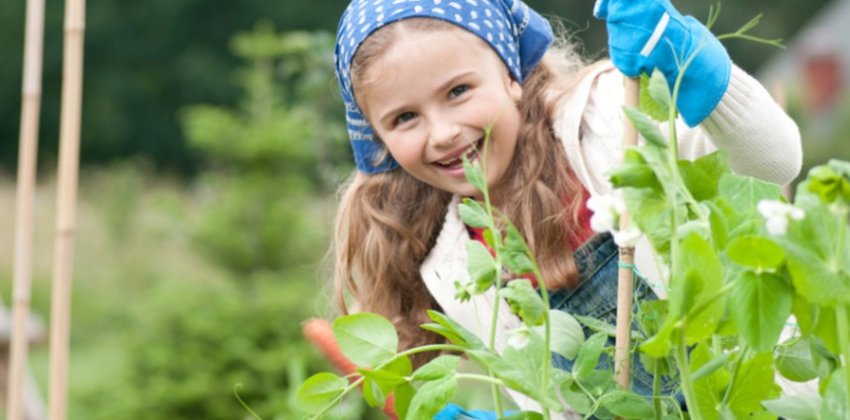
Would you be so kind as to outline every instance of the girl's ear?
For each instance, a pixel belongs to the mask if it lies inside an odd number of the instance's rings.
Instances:
[[[509,87],[508,85],[508,91],[511,97],[515,103],[519,103],[522,96],[523,90],[521,85],[517,81],[510,77]]]

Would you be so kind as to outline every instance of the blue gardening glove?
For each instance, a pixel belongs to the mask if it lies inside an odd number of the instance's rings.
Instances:
[[[665,77],[672,91],[681,66],[698,49],[698,54],[685,71],[676,105],[688,126],[695,126],[705,119],[717,105],[728,87],[731,71],[731,61],[725,49],[704,25],[691,16],[682,16],[671,4],[669,0],[597,0],[594,9],[594,16],[607,22],[610,55],[615,66],[627,76],[635,77],[642,73],[651,74],[656,67]]]
[[[468,419],[477,420],[496,420],[497,416],[494,412],[481,410],[465,410],[459,406],[453,403],[450,403],[434,416],[434,420],[464,420]]]

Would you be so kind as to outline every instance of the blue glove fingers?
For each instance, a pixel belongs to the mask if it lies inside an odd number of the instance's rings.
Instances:
[[[700,22],[689,16],[682,16],[672,5],[669,0],[597,0],[594,11],[596,16],[607,21],[609,37],[609,48],[612,61],[623,74],[633,77],[643,73],[649,74],[655,69],[661,70],[672,90],[679,73],[679,68],[694,52],[700,51],[688,68],[681,84],[677,105],[685,122],[693,126],[704,120],[718,104],[728,86],[731,69],[731,62],[723,46]]]
[[[457,404],[450,403],[434,416],[434,420],[464,420],[468,419],[473,420],[497,420],[497,417],[495,413],[491,411],[479,410],[465,410]]]
[[[677,106],[685,122],[690,126],[695,126],[707,118],[719,103],[728,87],[731,76],[731,60],[726,50],[713,34],[698,21],[689,16],[684,19],[692,32],[691,46],[688,50],[688,55],[699,49],[698,54],[685,71],[681,85],[677,102]]]
[[[449,403],[440,411],[434,416],[434,420],[456,420],[463,411],[461,407],[453,403]]]

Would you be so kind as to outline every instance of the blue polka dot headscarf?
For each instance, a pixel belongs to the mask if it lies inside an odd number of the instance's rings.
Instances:
[[[537,65],[553,40],[551,27],[545,19],[520,0],[353,0],[344,12],[340,21],[337,34],[335,55],[336,71],[346,109],[346,120],[357,169],[363,172],[372,174],[394,170],[399,166],[378,140],[355,100],[350,78],[350,66],[352,58],[358,47],[371,33],[385,25],[407,18],[426,17],[447,21],[477,35],[489,44],[499,56],[516,80],[521,82]]]

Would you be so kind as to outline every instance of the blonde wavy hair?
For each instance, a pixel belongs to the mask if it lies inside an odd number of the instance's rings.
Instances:
[[[343,186],[336,223],[334,285],[334,299],[342,313],[348,313],[347,296],[354,300],[357,311],[375,312],[389,318],[398,329],[401,349],[441,342],[441,337],[420,328],[420,324],[430,322],[425,310],[440,308],[428,291],[418,269],[435,243],[452,196],[420,181],[402,170],[372,175],[355,172]],[[552,117],[559,99],[568,92],[587,66],[569,42],[561,40],[561,45],[553,46],[538,66],[523,82],[523,95],[517,105],[522,119],[514,158],[505,175],[508,181],[504,197],[513,197],[499,209],[523,234],[539,262],[545,285],[551,290],[574,286],[578,276],[570,245],[579,235],[578,212],[583,203],[582,187],[570,170],[561,142],[552,130]],[[390,47],[401,31],[438,31],[456,27],[450,23],[428,18],[412,18],[388,25],[369,36],[358,49],[352,61],[351,74],[356,93],[370,64]],[[420,365],[435,355],[420,355],[413,364]]]

